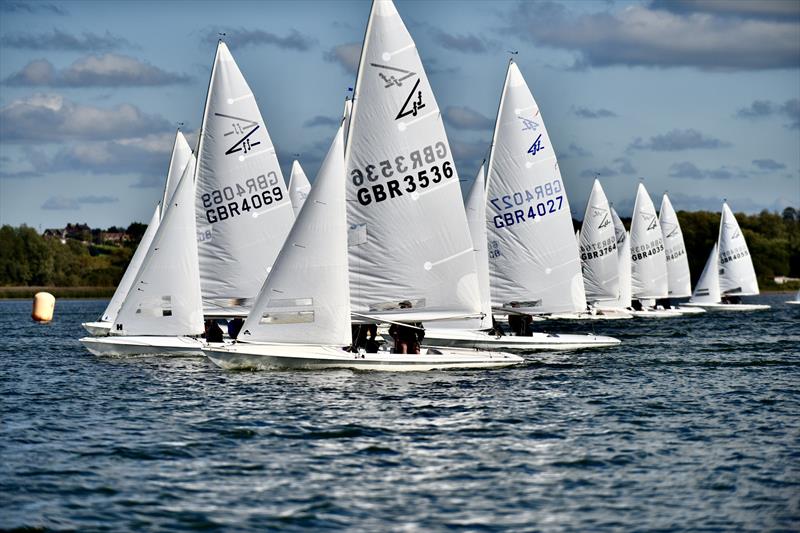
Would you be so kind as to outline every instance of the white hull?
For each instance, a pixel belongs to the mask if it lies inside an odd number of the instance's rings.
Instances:
[[[150,336],[108,336],[104,337],[84,337],[79,340],[88,351],[95,355],[140,355],[161,354],[181,356],[195,356],[202,355],[203,344],[201,339],[188,337]]]
[[[445,347],[452,348],[457,347],[496,350],[535,351],[569,350],[617,346],[622,342],[614,337],[571,334],[567,335],[540,333],[534,333],[530,336],[515,336],[509,335],[501,336],[493,335],[483,331],[448,329],[438,329],[426,328],[423,344],[427,346]]]
[[[515,355],[498,352],[484,352],[472,350],[423,350],[423,354],[395,354],[384,352],[374,354],[345,352],[341,347],[312,345],[278,345],[237,343],[222,347],[205,347],[202,352],[216,365],[225,369],[253,369],[258,370],[281,369],[311,369],[315,370],[337,368],[361,370],[396,371],[421,371],[463,368],[498,368],[522,363],[524,359]]]
[[[673,309],[647,309],[639,311],[634,310],[630,311],[633,316],[639,318],[672,318],[682,316],[682,314],[680,311]]]
[[[682,314],[702,314],[707,311],[701,307],[685,307],[686,304],[682,304],[676,307],[671,308],[676,310]]]
[[[82,323],[82,327],[92,336],[103,336],[108,334],[112,326],[111,322],[96,321],[98,322],[88,322]]]
[[[565,320],[611,320],[630,319],[634,316],[630,312],[621,310],[605,310],[599,309],[593,312],[565,313],[546,315],[546,318],[550,319]]]
[[[793,301],[787,301],[784,303],[791,305],[800,305],[800,301],[795,300]]]
[[[701,307],[708,311],[753,311],[770,309],[771,306],[763,304],[734,304],[712,303],[688,302],[682,305],[694,307]]]

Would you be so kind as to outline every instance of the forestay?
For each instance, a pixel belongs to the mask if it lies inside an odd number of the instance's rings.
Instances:
[[[221,41],[217,48],[199,140],[196,203],[199,255],[204,309],[207,314],[224,313],[244,314],[261,287],[293,223],[294,216],[273,145],[253,94],[225,44]]]
[[[309,181],[299,162],[300,161],[294,160],[292,165],[288,189],[294,215],[296,218],[308,195],[311,188]]]
[[[686,297],[691,295],[691,286],[690,273],[687,254],[681,229],[677,215],[667,195],[664,194],[659,214],[659,222],[663,234],[668,276],[668,296],[674,298]]]
[[[590,194],[579,235],[579,248],[582,265],[586,297],[588,301],[612,300],[617,298],[619,291],[619,283],[617,242],[614,225],[608,201],[600,182],[596,179]]]
[[[377,0],[373,3],[361,56],[346,151],[350,265],[351,301],[356,318],[379,320],[421,321],[477,315],[480,311],[480,297],[472,244],[468,229],[458,178],[439,109],[413,41],[392,2],[388,0]]]
[[[689,302],[696,303],[719,303],[721,300],[719,282],[718,248],[715,242],[713,247],[691,297]]]
[[[161,206],[157,205],[139,244],[132,258],[109,303],[101,316],[101,321],[106,322],[114,322],[122,304],[132,285],[146,256],[156,232],[159,226],[161,214]]]
[[[185,137],[179,129],[176,134],[165,184],[161,206],[167,205],[172,197],[177,186],[189,161],[193,156],[191,149]],[[166,212],[162,210],[161,216]]]
[[[666,261],[662,233],[653,203],[643,184],[639,183],[631,224],[630,236],[632,297],[638,299],[651,299],[668,297],[668,285]]]
[[[239,339],[248,342],[284,343],[345,346],[351,343],[348,271],[343,127],[340,127],[321,167],[316,181],[244,325]]]
[[[538,107],[516,64],[512,60],[509,64],[498,112],[488,170],[487,224],[488,232],[492,298],[494,306],[532,313],[584,311],[586,304],[578,247],[574,234],[569,204],[557,160]]]
[[[173,195],[135,279],[122,305],[111,330],[111,335],[150,335],[169,336],[196,335],[203,332],[203,317],[201,303],[194,205],[194,186],[193,179],[195,165],[193,157],[187,166]]]
[[[723,206],[718,240],[719,248],[719,287],[722,295],[759,295],[759,289],[751,257],[743,234],[733,213],[725,202]]]

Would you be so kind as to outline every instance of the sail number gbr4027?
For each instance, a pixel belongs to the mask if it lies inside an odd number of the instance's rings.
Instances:
[[[527,189],[489,199],[490,203],[499,213],[493,217],[493,222],[496,228],[508,227],[519,224],[555,213],[562,209],[564,197],[562,184],[560,179],[556,179],[535,187],[531,190]]]
[[[448,153],[446,143],[439,141],[420,150],[415,150],[406,155],[400,155],[372,164],[368,164],[361,168],[355,168],[350,171],[351,182],[357,188],[356,195],[360,204],[364,206],[409,194],[414,194],[451,178],[455,175],[453,164],[447,159]],[[373,183],[382,178],[386,179],[385,183]]]
[[[283,199],[284,195],[279,183],[279,179],[276,172],[270,170],[266,175],[262,174],[256,177],[245,180],[243,185],[239,183],[202,194],[200,198],[202,202],[207,222],[211,224],[266,207]]]

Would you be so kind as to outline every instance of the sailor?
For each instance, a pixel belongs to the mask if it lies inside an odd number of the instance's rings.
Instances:
[[[421,323],[417,322],[409,325],[399,324],[395,323],[390,326],[389,331],[390,336],[395,340],[394,353],[407,354],[411,353],[416,354],[420,354],[420,344],[424,337],[424,330]],[[398,305],[402,309],[413,307],[410,301],[403,301]]]
[[[532,324],[532,319],[530,315],[511,312],[508,315],[509,328],[514,332],[516,336],[530,336],[529,326]],[[510,304],[512,308],[519,308],[519,302],[511,302]]]
[[[206,341],[210,343],[219,343],[223,342],[223,333],[221,329],[215,320],[205,320],[205,335]]]
[[[227,325],[228,334],[231,339],[236,339],[244,323],[243,319],[239,318],[235,318],[227,322],[229,323]]]

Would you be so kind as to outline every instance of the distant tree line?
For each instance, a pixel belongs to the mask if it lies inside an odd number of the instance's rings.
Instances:
[[[86,229],[83,241],[73,237],[64,243],[61,239],[43,237],[35,229],[26,226],[14,227],[6,225],[0,228],[0,286],[113,287],[119,282],[146,228],[145,224],[133,223],[125,231],[128,238],[121,247],[98,243],[99,230]],[[746,237],[759,282],[766,287],[774,285],[773,278],[777,276],[800,277],[800,212],[790,206],[780,214],[763,211],[756,215],[735,214]],[[693,285],[701,273],[711,248],[718,235],[720,214],[702,211],[696,212],[679,211],[678,215],[687,249]],[[122,232],[122,228],[109,228],[108,232]],[[623,220],[628,227],[631,220]],[[576,227],[580,227],[580,223],[575,221]]]

